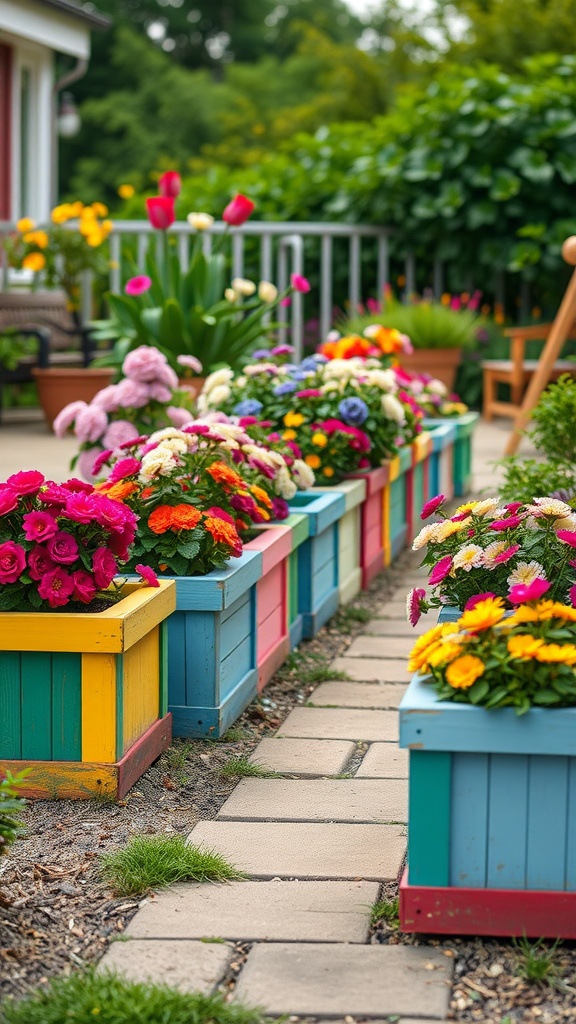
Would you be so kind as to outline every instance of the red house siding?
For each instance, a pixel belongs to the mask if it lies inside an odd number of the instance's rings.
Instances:
[[[11,101],[12,79],[12,48],[0,43],[0,219],[10,219],[11,213],[10,197],[11,185],[10,175],[11,155]]]

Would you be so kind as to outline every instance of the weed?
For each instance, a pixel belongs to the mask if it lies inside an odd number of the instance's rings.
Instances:
[[[369,610],[360,606],[349,605],[340,609],[335,617],[335,624],[339,627],[344,627],[352,623],[367,623],[372,619],[373,615]]]
[[[173,1024],[201,1024],[208,1021],[212,1024],[264,1024],[264,1016],[259,1010],[249,1009],[236,1003],[227,1004],[224,996],[218,993],[208,996],[197,993],[184,993],[161,984],[126,982],[114,973],[89,969],[68,976],[54,979],[46,986],[18,1002],[4,1000],[0,1009],[0,1024],[59,1024],[70,1019],[79,1022],[97,1021],[102,1024],[156,1024],[169,1021]]]
[[[397,897],[392,899],[384,899],[378,900],[372,905],[371,910],[370,921],[373,926],[377,925],[380,921],[385,920],[390,927],[398,927],[399,923],[399,900]]]
[[[101,875],[117,895],[124,896],[142,895],[151,889],[160,888],[179,881],[190,880],[201,882],[206,881],[220,881],[242,878],[242,874],[219,854],[213,851],[199,848],[188,844],[183,836],[154,835],[156,836],[133,836],[124,848],[104,855],[101,862]]]
[[[267,768],[260,764],[252,762],[245,755],[240,755],[231,759],[221,768],[220,775],[226,778],[256,777],[263,778],[274,778],[279,777],[278,773]]]
[[[189,777],[187,773],[188,766],[188,758],[193,750],[193,744],[189,742],[185,741],[178,742],[176,741],[165,751],[164,756],[166,766],[169,771],[177,777],[180,784],[185,784]]]
[[[251,733],[246,729],[241,727],[229,728],[222,738],[222,741],[228,743],[242,742],[251,738]]]
[[[524,934],[520,940],[513,938],[513,944],[518,952],[517,974],[532,983],[541,983],[555,988],[559,980],[558,975],[558,966],[554,962],[554,956],[561,939],[557,939],[549,948],[543,939],[539,939],[531,944]]]

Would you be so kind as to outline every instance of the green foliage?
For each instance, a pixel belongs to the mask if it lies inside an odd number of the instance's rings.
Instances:
[[[558,491],[571,491],[575,483],[575,467],[558,460],[539,461],[515,455],[506,457],[497,463],[503,473],[503,482],[499,488],[499,492],[503,501],[515,501],[530,502],[533,498],[552,494]]]
[[[139,896],[152,889],[160,888],[181,881],[191,880],[199,882],[241,879],[243,875],[216,852],[192,846],[181,836],[156,835],[152,836],[133,836],[124,848],[102,856],[101,873],[103,879],[118,896]]]
[[[385,327],[394,328],[407,335],[415,349],[428,349],[470,347],[473,343],[479,323],[478,312],[467,308],[455,309],[442,303],[423,299],[402,303],[392,298],[386,298],[382,311],[375,314],[364,314],[360,316],[353,316],[337,326],[344,334],[355,333],[362,334],[363,330],[371,324],[378,323]]]
[[[559,938],[549,947],[542,938],[532,943],[524,935],[520,940],[512,939],[513,943],[518,952],[517,974],[529,982],[543,984],[555,987],[558,982],[559,971],[558,966],[554,961],[554,955],[560,943]]]
[[[220,774],[226,778],[240,778],[244,777],[273,778],[279,777],[277,772],[267,769],[263,765],[250,761],[244,754],[230,759],[222,768]]]
[[[183,993],[166,985],[127,982],[115,974],[91,968],[67,977],[56,978],[21,1001],[4,1000],[0,1008],[0,1024],[91,1024],[95,1020],[102,1024],[187,1024],[264,1024],[265,1017],[258,1010],[248,1009],[237,1003],[227,1003],[221,993],[206,996],[198,993]]]
[[[390,927],[398,927],[399,923],[399,899],[397,897],[392,899],[384,899],[376,901],[372,906],[370,920],[373,926],[378,924],[381,920],[385,920]]]
[[[21,827],[20,815],[25,805],[26,801],[18,796],[18,791],[31,769],[25,769],[13,776],[8,770],[5,778],[0,781],[0,857],[7,852],[8,848],[14,841]]]
[[[18,330],[2,330],[0,333],[0,370],[10,371],[14,371],[20,362],[27,357],[36,355],[38,348],[38,340],[35,338],[17,331]]]

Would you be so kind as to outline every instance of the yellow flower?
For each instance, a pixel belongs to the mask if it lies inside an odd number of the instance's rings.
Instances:
[[[297,427],[301,426],[304,421],[305,417],[300,413],[296,413],[291,411],[284,415],[284,423],[286,427]]]
[[[282,437],[286,440],[294,440],[297,436],[297,435],[296,431],[292,429],[288,429],[283,432]]]
[[[51,213],[51,218],[54,224],[61,224],[66,222],[75,215],[71,212],[71,208],[70,204],[61,204],[53,209]]]
[[[505,613],[503,600],[498,597],[491,598],[478,602],[475,607],[464,612],[458,621],[457,624],[460,629],[465,629],[474,632],[485,630],[495,625],[503,619]]]
[[[442,625],[437,625],[417,639],[409,655],[408,671],[413,672],[418,671],[426,665],[429,653],[438,643],[442,634]]]
[[[453,514],[454,515],[466,514],[470,515],[475,508],[478,503],[477,501],[470,501],[458,507]]]
[[[453,522],[450,520],[446,520],[436,524],[437,530],[434,540],[441,543],[449,537],[467,527],[467,520],[463,520],[459,522]]]
[[[512,616],[508,619],[506,621],[509,626],[513,626],[526,623],[534,623],[539,621],[539,615],[536,609],[527,605],[522,605],[516,609]]]
[[[324,448],[327,444],[327,437],[324,433],[320,432],[315,432],[311,438],[312,443],[319,447]]]
[[[46,261],[42,253],[34,252],[25,256],[22,263],[23,268],[31,271],[38,272],[44,268]]]
[[[32,231],[35,227],[35,222],[31,218],[25,217],[17,221],[16,227],[19,232],[23,234]]]
[[[106,233],[106,235],[110,233],[114,226],[113,222],[109,219],[104,219],[101,224],[101,230]]]
[[[507,645],[511,657],[516,658],[528,659],[535,657],[539,648],[543,645],[544,641],[529,634],[518,634],[508,638]]]
[[[80,201],[76,201],[69,205],[69,212],[71,218],[77,218],[81,216],[84,209],[84,204]]]
[[[576,664],[576,644],[566,644],[562,645],[556,644],[543,644],[535,653],[535,658],[541,662],[547,662],[562,663],[570,665]]]
[[[459,644],[454,642],[446,642],[440,641],[431,651],[428,658],[428,665],[431,667],[441,666],[450,662],[461,654],[461,648]]]
[[[127,200],[131,198],[135,193],[135,188],[131,184],[125,183],[119,186],[117,190],[118,194],[122,199]]]
[[[310,454],[305,457],[304,461],[310,468],[314,469],[318,469],[321,465],[321,461],[319,457],[315,454]]]
[[[89,246],[95,248],[101,245],[105,239],[106,235],[99,229],[95,229],[86,235],[86,241]]]
[[[481,565],[484,555],[484,551],[479,545],[469,544],[459,550],[454,557],[452,568],[455,569],[461,568],[468,572],[473,568]]]
[[[334,474],[334,470],[331,466],[326,466],[323,470],[323,475],[329,478],[333,476]]]
[[[92,205],[92,209],[97,217],[103,218],[107,216],[108,212],[108,207],[104,204],[100,202],[94,202]]]
[[[34,231],[30,231],[23,236],[23,241],[29,244],[33,244],[42,249],[46,248],[49,243],[49,238],[46,232],[42,230],[38,230]]]
[[[542,600],[535,606],[535,610],[538,616],[538,621],[545,621],[554,618],[558,618],[572,622],[576,621],[576,609],[558,602],[550,600]]]
[[[469,689],[479,677],[481,677],[485,670],[484,664],[479,657],[472,655],[462,655],[452,662],[448,667],[445,674],[447,682],[454,688],[459,689]]]

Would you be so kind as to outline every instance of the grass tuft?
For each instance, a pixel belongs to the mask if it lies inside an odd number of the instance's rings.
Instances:
[[[227,862],[224,857],[214,851],[203,849],[187,844],[183,836],[133,836],[124,848],[104,855],[101,862],[101,877],[119,896],[140,896],[152,889],[161,888],[180,881],[222,881],[243,878],[243,874]]]
[[[305,670],[301,674],[299,678],[300,683],[305,684],[321,683],[331,681],[352,681],[348,673],[341,671],[337,671],[327,666],[320,666]]]
[[[372,906],[371,910],[370,921],[372,926],[377,925],[380,921],[385,920],[390,927],[399,927],[399,899],[397,897],[392,899],[384,899],[376,901]]]
[[[337,626],[341,628],[352,623],[368,623],[373,617],[373,613],[367,609],[360,606],[349,605],[339,609],[335,618]]]
[[[0,1008],[0,1024],[86,1024],[95,1020],[102,1024],[184,1024],[264,1024],[265,1018],[259,1010],[225,1002],[224,996],[218,993],[208,996],[197,993],[183,993],[160,984],[127,982],[111,972],[95,972],[93,967],[65,978],[53,979],[48,986],[17,1002],[4,1000]]]
[[[518,953],[517,974],[529,982],[557,987],[559,980],[559,971],[558,966],[554,961],[554,955],[560,943],[559,938],[549,947],[542,938],[532,943],[524,936],[520,939],[513,938],[513,943]]]
[[[233,727],[228,729],[222,738],[220,742],[231,743],[242,742],[251,739],[252,735],[249,730],[241,727]]]
[[[256,777],[263,778],[275,778],[279,777],[279,773],[269,769],[262,765],[252,762],[245,755],[239,755],[230,759],[221,769],[220,774],[226,778]]]

